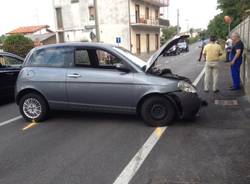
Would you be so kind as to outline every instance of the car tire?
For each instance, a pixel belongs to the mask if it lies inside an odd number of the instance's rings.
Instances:
[[[28,121],[29,122],[35,121],[36,122],[41,122],[47,119],[49,113],[49,109],[48,105],[46,101],[41,95],[33,93],[30,93],[25,95],[20,99],[19,108],[20,112],[24,119]]]
[[[156,96],[148,98],[144,101],[141,107],[140,115],[147,125],[151,126],[156,127],[166,126],[171,124],[175,116],[175,110],[172,104],[167,98],[160,96]]]

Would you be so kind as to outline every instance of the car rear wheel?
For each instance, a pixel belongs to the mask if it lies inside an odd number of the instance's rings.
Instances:
[[[19,105],[19,108],[20,112],[24,118],[26,120],[30,122],[33,121],[39,122],[43,121],[47,118],[49,111],[48,105],[47,104],[45,100],[42,96],[37,94],[30,93],[25,95],[21,98]]]
[[[154,96],[156,97],[151,97],[145,100],[142,105],[141,108],[141,113],[140,113],[142,118],[145,122],[147,124],[150,126],[157,127],[162,126],[166,126],[172,123],[173,120],[175,116],[175,110],[172,104],[167,98],[159,96]]]

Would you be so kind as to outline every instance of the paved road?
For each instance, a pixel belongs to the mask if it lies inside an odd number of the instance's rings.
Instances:
[[[134,116],[86,113],[56,112],[46,123],[36,124],[31,124],[21,119],[0,127],[0,184],[7,184],[81,184],[111,184],[115,181],[139,150],[157,129],[148,127],[138,118]],[[137,184],[166,184],[209,183],[214,184],[235,183],[240,184],[250,183],[250,136],[250,122],[239,107],[224,109],[213,104],[203,109],[196,121],[177,121],[165,130],[147,157],[143,161],[137,158],[136,162],[141,162],[141,167],[134,174],[130,183]],[[199,51],[197,44],[191,46],[190,52],[176,57],[161,58],[159,62],[172,69],[174,73],[187,76],[194,81],[203,68],[203,64],[196,62]],[[0,123],[13,118],[19,116],[18,108],[11,102],[1,102],[0,109]],[[198,85],[201,95],[208,100],[212,97],[202,93],[202,82]]]

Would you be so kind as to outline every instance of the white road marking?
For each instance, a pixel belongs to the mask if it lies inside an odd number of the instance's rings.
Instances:
[[[0,127],[5,125],[8,124],[12,123],[22,118],[22,116],[17,116],[17,117],[10,119],[1,123],[0,122]]]
[[[199,82],[205,73],[205,68],[203,68],[203,69],[199,75],[195,80],[193,83],[194,86],[197,86]]]
[[[140,149],[128,164],[117,178],[113,184],[128,184],[133,177],[139,169],[144,161],[147,157],[151,151],[162,135],[167,128],[168,127],[163,127],[161,128],[156,128],[154,132],[151,135]]]
[[[168,127],[163,127],[161,128],[156,128],[144,144],[140,149],[130,161],[127,165],[116,179],[113,184],[128,184],[139,169],[151,151],[156,144],[160,139],[162,135],[165,131],[167,128]],[[199,75],[195,80],[193,83],[193,85],[197,86],[197,85],[202,78],[205,72],[205,68],[204,68]]]

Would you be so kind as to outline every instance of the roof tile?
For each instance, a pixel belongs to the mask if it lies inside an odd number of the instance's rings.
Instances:
[[[46,28],[46,29],[50,27],[47,25],[39,25],[37,26],[30,26],[20,27],[9,32],[6,34],[23,34],[34,33],[42,29]]]

